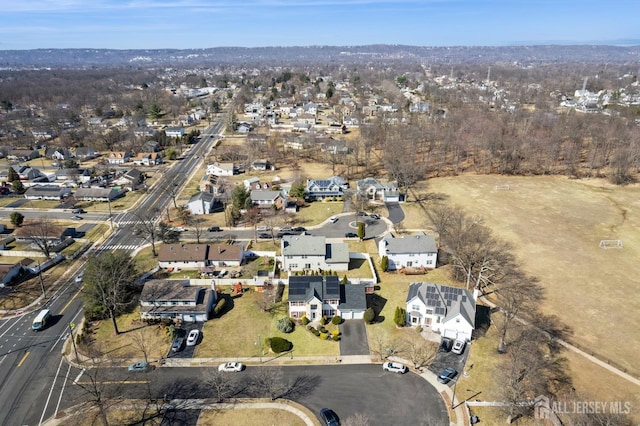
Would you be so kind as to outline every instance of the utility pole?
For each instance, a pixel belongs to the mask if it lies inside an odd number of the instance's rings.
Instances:
[[[72,322],[68,324],[70,331],[70,335],[72,342],[72,343],[74,350],[76,361],[78,362],[80,361],[78,355],[77,349],[74,336],[73,333],[73,329],[75,328],[75,324]]]
[[[108,200],[109,215],[110,223],[111,230],[113,230],[114,226],[113,224],[113,220],[111,206],[111,201],[109,196],[107,196]]]
[[[46,294],[44,284],[42,275],[41,266],[40,262],[38,260],[38,270],[40,283],[42,291],[43,298],[46,298]]]

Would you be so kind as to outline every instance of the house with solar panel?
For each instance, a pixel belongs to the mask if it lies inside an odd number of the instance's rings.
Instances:
[[[326,179],[311,179],[307,180],[306,189],[305,187],[306,198],[311,201],[320,201],[329,198],[334,198],[343,197],[344,193],[344,190],[348,188],[348,184],[345,179],[339,176],[332,176]]]
[[[349,251],[347,243],[327,243],[325,236],[316,236],[304,234],[294,235],[283,236],[281,242],[282,264],[282,270],[293,272],[303,272],[308,273],[312,272],[333,271],[347,271],[349,266]]]
[[[318,320],[323,316],[330,318],[337,314],[344,319],[362,319],[366,308],[365,286],[361,284],[349,284],[341,285],[338,276],[331,275],[329,276],[293,276],[289,277],[288,296],[289,314],[290,318],[301,318],[305,316],[312,321]]]
[[[407,323],[412,326],[430,327],[432,331],[439,333],[444,337],[470,342],[475,325],[476,300],[473,294],[465,289],[427,282],[416,282],[410,284],[406,301]]]

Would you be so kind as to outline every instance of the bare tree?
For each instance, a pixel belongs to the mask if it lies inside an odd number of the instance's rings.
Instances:
[[[133,347],[134,345],[143,354],[145,362],[149,362],[148,358],[151,347],[151,342],[148,337],[144,330],[139,329],[131,333],[131,336],[130,336]]]
[[[239,381],[234,377],[228,373],[222,372],[216,369],[212,369],[207,374],[205,380],[206,384],[213,392],[216,402],[222,402],[232,396],[237,394],[240,388]]]
[[[51,257],[52,250],[58,243],[64,229],[63,227],[56,225],[50,218],[44,217],[40,219],[23,226],[20,233],[29,237],[47,259]]]
[[[275,400],[281,397],[286,391],[288,387],[283,378],[283,372],[281,367],[257,367],[251,379],[251,387],[254,393],[258,395],[271,398],[271,400]]]
[[[157,256],[156,243],[161,240],[158,228],[156,224],[158,211],[154,212],[146,212],[141,214],[133,212],[138,220],[137,224],[134,227],[134,232],[150,244],[152,249],[152,253],[155,258]]]
[[[205,220],[199,217],[195,217],[195,219],[192,215],[189,224],[194,227],[193,228],[197,243],[200,244],[200,239],[207,228],[205,226]]]
[[[428,365],[434,360],[440,346],[435,342],[427,341],[418,336],[404,338],[402,342],[403,353],[406,358],[413,363],[414,368],[419,368]]]

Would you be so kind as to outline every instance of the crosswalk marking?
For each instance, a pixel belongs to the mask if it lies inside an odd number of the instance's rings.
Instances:
[[[108,245],[104,246],[100,246],[95,249],[96,251],[115,250],[123,250],[132,251],[138,248],[140,246],[136,245]]]

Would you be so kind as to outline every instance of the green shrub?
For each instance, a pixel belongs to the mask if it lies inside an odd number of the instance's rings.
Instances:
[[[323,325],[327,324],[328,321],[326,316],[323,315],[320,319],[319,321],[321,325]]]
[[[307,330],[311,331],[316,329],[312,326],[310,325],[309,325],[307,325],[306,329],[307,327]]]
[[[386,272],[388,269],[388,258],[387,256],[383,256],[381,259],[380,264],[382,271]]]
[[[326,328],[324,326],[320,326],[319,328],[318,326],[318,330],[322,333],[323,333],[327,332]]]
[[[334,337],[337,336],[339,336],[341,334],[339,330],[337,330],[337,329],[332,332],[332,333]]]
[[[321,332],[320,334],[320,331],[316,329],[313,329],[311,330],[314,335],[316,336],[320,336]]]
[[[363,320],[367,323],[370,324],[372,324],[375,319],[375,311],[373,310],[374,309],[370,307],[366,309],[363,316]]]
[[[224,309],[226,303],[226,299],[222,298],[221,298],[215,306],[213,311],[216,316],[219,316]]]
[[[279,353],[288,351],[292,349],[293,345],[290,341],[279,337],[271,337],[268,342],[271,349],[274,353]]]
[[[404,308],[400,307],[396,307],[395,313],[394,316],[394,323],[398,326],[402,327],[406,325],[406,311]]]
[[[306,326],[310,321],[306,315],[303,315],[302,319],[301,317],[301,323]]]
[[[329,334],[327,333],[321,333],[320,336],[321,340],[327,340],[329,336]]]
[[[342,322],[342,318],[340,316],[336,315],[331,319],[331,323],[335,325],[337,325],[341,323]]]
[[[334,340],[332,341],[338,341],[340,340],[340,336],[338,335],[334,335],[332,339]]]
[[[421,333],[423,330],[424,329],[420,326],[416,327],[416,329],[417,333]]]
[[[294,321],[290,318],[288,316],[277,321],[277,329],[284,333],[290,333],[294,331],[295,325]]]

